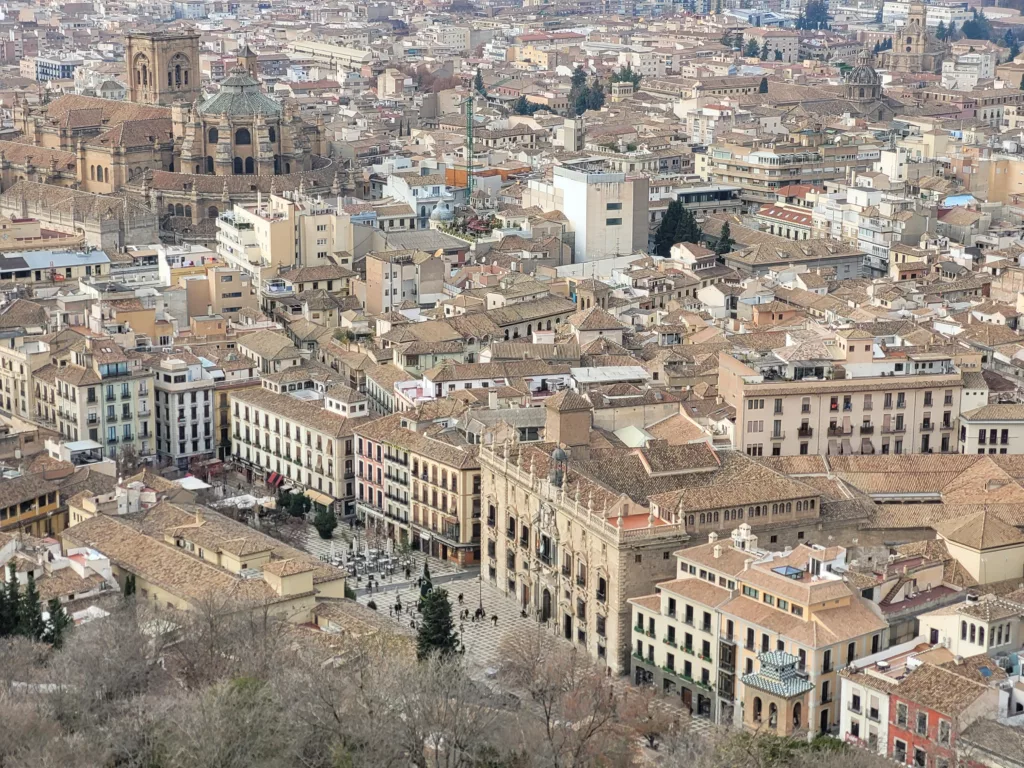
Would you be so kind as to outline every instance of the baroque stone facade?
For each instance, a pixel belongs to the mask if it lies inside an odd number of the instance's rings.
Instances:
[[[907,23],[893,38],[893,48],[880,54],[881,67],[892,72],[909,73],[937,73],[941,71],[942,63],[948,52],[948,47],[928,30],[926,22],[926,7],[922,2],[916,0],[910,6]]]

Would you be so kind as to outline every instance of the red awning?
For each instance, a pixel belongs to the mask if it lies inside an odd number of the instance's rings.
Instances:
[[[281,483],[283,479],[281,475],[273,471],[267,478],[267,484],[272,487],[275,487]]]

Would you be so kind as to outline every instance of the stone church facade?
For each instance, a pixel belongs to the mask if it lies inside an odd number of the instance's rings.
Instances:
[[[928,30],[926,22],[926,6],[919,0],[915,0],[910,5],[907,24],[893,36],[893,48],[880,54],[880,67],[889,71],[903,73],[941,73],[942,62],[948,52],[946,44],[939,40]]]
[[[124,193],[146,203],[159,217],[165,233],[185,237],[215,233],[215,217],[233,204],[255,202],[258,194],[303,189],[308,193],[329,192],[341,180],[334,163],[327,158],[322,118],[313,124],[300,118],[288,102],[282,103],[264,93],[255,73],[256,55],[246,46],[235,68],[213,95],[203,99],[199,69],[199,34],[193,31],[133,33],[127,36],[125,64],[130,85],[128,102],[71,94],[37,106],[18,102],[14,108],[15,127],[22,133],[22,143],[0,142],[0,192],[21,181],[54,184],[96,194]]]

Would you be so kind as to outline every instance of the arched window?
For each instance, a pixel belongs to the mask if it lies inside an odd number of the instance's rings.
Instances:
[[[290,166],[290,162],[286,162],[285,165],[285,174],[290,174],[291,172]]]
[[[197,175],[201,173],[201,167],[198,163],[195,167],[195,174],[197,174]]]
[[[208,142],[211,144],[217,144],[219,141],[219,130],[215,127],[211,127],[208,132]]]
[[[791,513],[792,511],[792,504],[791,502],[787,502],[785,506],[786,506],[786,513]]]
[[[236,130],[235,133],[235,145],[251,145],[251,135],[248,129],[243,127]]]
[[[755,723],[759,723],[761,721],[762,711],[762,702],[760,697],[754,697],[753,702],[753,719]]]
[[[191,218],[192,214],[192,209],[190,205],[186,205],[184,211],[185,216]]]
[[[699,523],[703,525],[705,522],[705,515],[704,513],[700,513],[699,518]]]
[[[219,209],[215,206],[210,206],[208,210],[208,218],[215,219],[219,216]]]
[[[909,45],[913,43],[913,38],[909,36],[906,39],[906,43]]]
[[[778,505],[777,503],[773,503],[772,508],[772,513],[775,514],[778,512]]]
[[[174,70],[175,74],[175,85],[179,87],[182,83],[182,70],[180,64],[175,66]]]
[[[272,126],[268,130],[269,140],[272,144],[276,142],[276,129]]]
[[[859,91],[859,96],[860,98],[864,98],[865,96],[865,90],[864,88],[860,88]]]
[[[970,630],[969,637],[971,643],[976,643],[976,625],[972,623],[970,626]]]
[[[110,180],[109,175],[109,167],[103,169],[104,181],[105,183],[109,183]]]
[[[243,161],[240,157],[235,157],[233,162],[233,166],[234,174],[239,175],[243,174]]]
[[[209,175],[214,173],[214,161],[212,156],[206,156],[206,171]]]
[[[279,175],[281,171],[281,164],[279,155],[274,155],[274,174]]]
[[[800,701],[793,704],[793,725],[796,730],[802,728],[802,709]]]
[[[961,639],[966,640],[967,638],[968,626],[966,621],[961,621]]]
[[[694,525],[694,517],[693,515],[689,515],[687,521],[687,525],[691,527],[695,526]]]
[[[179,203],[180,204],[176,204],[175,209],[175,214],[178,216],[183,216],[184,214],[184,209],[183,205]]]
[[[95,166],[93,165],[91,166],[90,167],[90,180],[95,180],[96,176],[95,171]]]
[[[714,513],[714,522],[718,523],[719,521],[719,513],[720,512],[716,511]]]
[[[527,330],[526,332],[527,336],[531,336],[532,334],[532,324],[528,324]]]
[[[255,172],[254,165],[254,160],[251,156],[245,159],[245,174],[252,174]]]
[[[777,727],[777,716],[778,718],[777,705],[774,703],[770,703],[769,708],[769,727],[773,728]]]
[[[546,330],[552,330],[551,320],[549,318],[546,322]]]
[[[169,215],[174,215],[175,211],[175,208],[173,204],[168,204],[167,209],[168,207],[168,211],[167,211]]]
[[[985,628],[981,625],[978,630],[978,644],[984,647],[985,645]]]

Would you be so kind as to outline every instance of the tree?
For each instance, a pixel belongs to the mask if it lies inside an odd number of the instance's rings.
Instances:
[[[945,40],[947,33],[947,29],[945,23],[942,21],[940,21],[936,29],[935,35],[938,40]]]
[[[732,251],[734,246],[734,242],[731,236],[730,224],[726,221],[722,226],[719,237],[714,249],[716,254],[721,256]]]
[[[35,640],[42,640],[46,627],[42,615],[42,607],[40,597],[36,585],[33,571],[29,570],[27,574],[27,581],[25,591],[19,603],[17,633]]]
[[[542,108],[542,105],[529,102],[522,94],[513,104],[512,110],[515,114],[528,116],[533,114]]]
[[[701,231],[694,215],[690,210],[683,208],[680,214],[676,230],[673,239],[675,244],[684,242],[695,243],[699,242],[701,235]]]
[[[1009,49],[1007,57],[1007,61],[1013,62],[1020,54],[1020,46],[1016,36],[1011,30],[1008,29],[1004,37],[1004,41]]]
[[[992,32],[990,24],[984,13],[979,13],[978,8],[973,8],[973,17],[963,24],[962,28],[962,32],[965,37],[969,39],[987,40],[991,39]]]
[[[44,633],[43,639],[58,649],[62,646],[66,634],[69,628],[73,627],[73,622],[58,598],[54,596],[48,603],[48,611],[49,615]]]
[[[774,61],[783,61],[783,54],[780,49],[776,48],[774,51]]]
[[[716,3],[714,13],[717,15],[722,13],[722,0],[716,0]]]
[[[483,82],[482,72],[478,69],[475,74],[473,86],[475,91],[482,96],[486,96],[487,92]]]
[[[348,347],[356,338],[352,330],[339,328],[334,331],[333,338]]]
[[[954,42],[958,40],[960,36],[960,32],[957,30],[955,22],[951,21],[946,33],[944,40],[948,42]],[[891,48],[891,37],[889,41]]]
[[[645,740],[648,748],[654,750],[658,749],[660,741],[672,730],[675,719],[662,696],[654,686],[647,685],[629,689],[626,694],[626,699],[623,714],[624,721]]]
[[[767,94],[769,91],[769,86],[767,77],[763,77],[759,84],[758,93],[761,94]]]
[[[132,596],[136,593],[136,582],[134,574],[128,574],[125,578],[123,592],[124,597],[128,598]]]
[[[586,84],[586,73],[582,66],[577,66],[574,70],[571,77],[571,90],[583,88]]]
[[[117,470],[120,477],[129,477],[137,473],[142,467],[142,461],[135,447],[134,443],[125,443],[118,452],[116,459]]]
[[[337,521],[334,512],[329,508],[325,506],[320,506],[314,518],[313,523],[321,539],[326,540],[332,538],[333,532],[337,526]]]
[[[747,41],[743,50],[743,55],[747,57],[758,57],[760,53],[760,48],[754,38],[749,38]]]
[[[632,69],[631,64],[627,64],[611,75],[611,83],[622,82],[632,82],[635,88],[638,88],[642,78],[641,73],[637,72]]]
[[[682,203],[678,200],[672,200],[669,204],[656,232],[655,237],[655,254],[664,257],[668,257],[675,242],[674,238],[682,213]]]
[[[299,518],[305,517],[312,507],[312,502],[305,494],[286,491],[281,491],[277,497],[276,501],[277,509],[281,512],[285,512],[292,517]]]
[[[17,627],[18,615],[18,608],[20,600],[19,589],[14,565],[12,562],[8,568],[8,579],[6,583],[0,582],[0,637],[7,637],[14,634]]]
[[[767,38],[764,41],[760,51],[760,58],[763,62],[767,60],[771,52],[769,46]]]
[[[587,92],[587,109],[597,111],[603,107],[605,100],[605,95],[603,87],[599,81],[595,78]]]
[[[441,588],[433,588],[423,597],[421,610],[422,620],[417,631],[417,658],[422,661],[435,654],[446,657],[456,653],[460,644],[454,625],[451,605],[448,599],[447,591]]]

